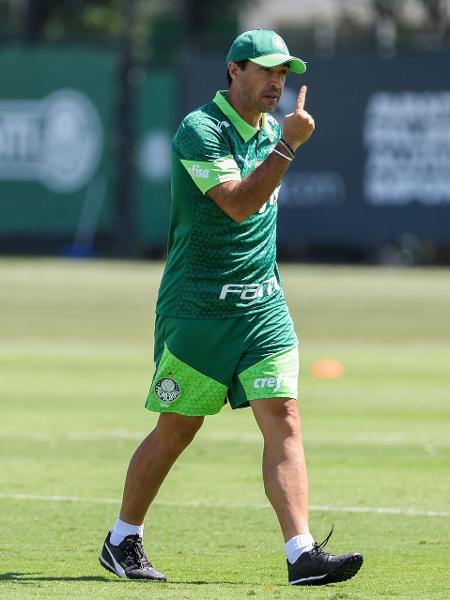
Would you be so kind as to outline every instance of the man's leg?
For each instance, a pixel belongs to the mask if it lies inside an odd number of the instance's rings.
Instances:
[[[288,562],[288,577],[290,585],[320,585],[347,580],[357,573],[363,561],[362,555],[354,552],[335,556],[322,550],[331,535],[320,545],[314,544],[308,529],[308,479],[301,437],[300,420],[296,400],[281,398],[255,400],[250,402],[257,422],[264,438],[263,475],[266,493],[277,515],[285,539]]]
[[[204,417],[189,417],[173,413],[162,413],[154,430],[147,436],[134,453],[128,469],[120,514],[112,532],[106,537],[99,560],[103,567],[121,577],[162,581],[166,580],[165,575],[156,570],[148,559],[142,545],[142,533],[144,518],[151,503],[174,462],[193,439],[196,433],[203,423]]]
[[[130,462],[126,478],[120,515],[120,519],[126,523],[138,525],[142,524],[148,509],[166,476],[175,461],[191,442],[204,421],[204,417],[190,417],[173,413],[162,413],[154,430],[147,436],[136,450]]]
[[[308,533],[308,480],[301,435],[300,419],[296,400],[292,399],[273,398],[256,400],[250,402],[256,420],[264,439],[263,468],[263,477],[266,494],[277,515],[284,537],[286,541],[298,535]]]

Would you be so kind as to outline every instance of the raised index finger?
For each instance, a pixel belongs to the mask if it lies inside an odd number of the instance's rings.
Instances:
[[[304,110],[305,101],[306,101],[307,86],[303,85],[300,89],[297,99],[296,104],[296,112],[300,112]]]

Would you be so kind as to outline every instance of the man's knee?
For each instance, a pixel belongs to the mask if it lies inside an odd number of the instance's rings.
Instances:
[[[273,398],[271,399],[257,400],[253,401],[252,405],[257,421],[261,428],[263,434],[271,435],[271,432],[277,431],[282,432],[284,437],[298,437],[300,434],[300,418],[296,399],[280,398]]]
[[[182,450],[190,444],[204,421],[204,417],[189,417],[173,413],[162,413],[159,418],[158,423],[156,428],[156,432],[160,440],[166,445],[175,450]]]
[[[280,420],[281,425],[284,429],[287,435],[297,437],[300,433],[300,419],[296,400],[292,399],[289,399],[280,403],[275,414],[275,418]]]

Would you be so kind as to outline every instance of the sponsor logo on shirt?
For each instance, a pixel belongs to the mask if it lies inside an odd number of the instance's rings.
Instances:
[[[247,157],[242,157],[239,153],[236,157],[240,163],[241,162],[246,168],[250,168],[250,164]]]
[[[266,210],[268,206],[272,206],[276,203],[277,203],[280,187],[279,185],[274,191],[267,202],[262,205],[258,212],[259,214],[263,214]]]
[[[260,389],[269,388],[274,392],[278,392],[282,386],[289,388],[295,388],[296,384],[295,378],[282,373],[275,377],[260,377],[255,379],[253,386],[256,389]]]
[[[282,290],[275,276],[274,276],[260,283],[240,284],[225,284],[222,288],[219,297],[220,300],[224,300],[230,294],[237,294],[241,300],[249,300],[263,297],[265,295],[271,296],[276,291]]]
[[[188,170],[192,177],[195,177],[203,179],[207,179],[209,176],[210,170],[208,169],[203,169],[197,164],[193,164]]]

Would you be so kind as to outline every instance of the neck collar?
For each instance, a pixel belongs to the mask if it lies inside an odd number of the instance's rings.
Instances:
[[[246,143],[258,133],[259,129],[254,127],[244,120],[228,101],[226,98],[227,90],[218,90],[213,100],[213,101],[231,122],[236,129],[243,140]],[[262,112],[261,119],[261,128],[268,130],[267,129],[268,123],[267,114]]]

